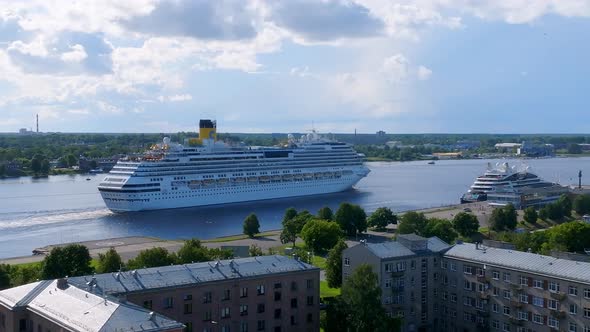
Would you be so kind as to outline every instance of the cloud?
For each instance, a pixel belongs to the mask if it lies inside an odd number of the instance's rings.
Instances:
[[[65,62],[74,62],[78,63],[82,61],[88,57],[88,55],[85,50],[83,46],[79,44],[75,44],[77,45],[70,46],[71,50],[72,51],[63,53],[62,54],[60,58]]]
[[[160,102],[164,102],[167,101],[172,102],[176,102],[189,101],[193,99],[192,95],[188,94],[179,94],[175,95],[167,96],[162,96],[162,95],[157,98]]]
[[[384,59],[382,68],[382,72],[386,78],[389,82],[398,83],[404,81],[408,75],[408,61],[404,55],[400,54],[396,54]]]
[[[68,112],[66,113],[77,115],[88,115],[90,113],[89,110],[85,109],[71,109],[66,111]]]
[[[272,20],[278,25],[310,41],[330,41],[338,39],[357,38],[370,37],[379,35],[384,27],[383,22],[376,17],[365,7],[349,1],[341,1],[337,0],[331,1],[299,0],[286,0],[276,3],[272,8]]]
[[[432,73],[432,70],[422,65],[418,67],[417,74],[419,80],[427,80],[431,77]]]
[[[258,34],[253,24],[252,14],[241,0],[218,0],[214,1],[204,0],[191,0],[177,1],[166,0],[158,2],[148,15],[136,16],[121,21],[122,25],[128,29],[152,36],[175,36],[190,37],[207,40],[237,40],[253,38]]]

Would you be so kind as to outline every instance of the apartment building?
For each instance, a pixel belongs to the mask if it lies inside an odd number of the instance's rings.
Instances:
[[[120,331],[181,332],[184,328],[183,324],[133,304],[121,302],[93,294],[71,285],[64,279],[42,281],[0,291],[0,332],[54,332],[77,331],[93,332],[106,331]]]
[[[360,244],[345,250],[343,254],[343,278],[347,277],[359,264],[368,263],[379,276],[382,289],[382,302],[388,313],[403,317],[403,331],[503,331],[522,332],[551,331],[590,332],[590,263],[581,262],[507,249],[483,246],[479,244],[461,243],[450,246],[437,238],[426,239],[415,235],[400,235],[397,241],[378,244]]]
[[[343,278],[346,279],[359,264],[369,264],[377,274],[382,290],[382,303],[389,315],[404,317],[404,330],[411,331],[430,331],[438,329],[438,318],[435,314],[436,305],[432,300],[432,294],[438,292],[438,284],[441,274],[440,266],[441,252],[449,248],[448,244],[436,237],[427,239],[413,234],[399,235],[396,242],[372,243],[363,243],[347,249],[343,252]]]
[[[125,272],[71,278],[67,281],[94,294],[116,297],[120,301],[132,303],[166,316],[184,324],[188,332],[197,332],[312,331],[319,331],[319,292],[320,269],[292,258],[275,255],[151,268]]]

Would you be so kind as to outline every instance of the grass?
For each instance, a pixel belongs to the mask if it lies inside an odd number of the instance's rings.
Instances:
[[[333,297],[337,296],[341,294],[341,289],[339,288],[330,288],[328,285],[327,281],[320,281],[320,297],[322,298],[329,297]]]
[[[222,237],[211,239],[200,241],[203,243],[211,243],[228,242],[246,239],[250,238],[246,235],[242,234],[241,235],[237,235]],[[267,236],[276,235],[276,231],[271,231],[267,232],[263,232],[255,235],[254,238],[264,237]]]
[[[314,255],[312,259],[312,265],[318,267],[323,270],[326,268],[326,258],[320,256]]]

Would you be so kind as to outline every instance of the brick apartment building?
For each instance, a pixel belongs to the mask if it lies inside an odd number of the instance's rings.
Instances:
[[[144,316],[149,318],[149,312],[159,313],[157,317],[168,317],[176,324],[184,327],[184,331],[212,332],[297,331],[319,331],[319,268],[288,257],[275,255],[245,258],[240,259],[167,266],[130,271],[69,278],[67,284],[90,296],[109,299],[114,303],[131,306],[146,313]],[[5,320],[17,321],[17,311],[3,308],[2,295],[5,291],[0,293],[0,308],[4,313]],[[3,330],[0,319],[0,332],[9,331],[37,331],[27,329],[21,330],[13,325],[6,325],[9,329]],[[51,329],[40,332],[52,332],[63,330]],[[79,331],[76,329],[65,329],[62,331]],[[144,331],[135,327],[134,331]],[[114,329],[107,329],[103,331],[114,331]],[[66,313],[69,308],[62,308]]]
[[[450,247],[436,237],[427,239],[414,235],[399,235],[398,241],[378,244],[362,244],[346,249],[343,254],[343,278],[347,277],[359,264],[368,263],[378,275],[382,290],[383,305],[389,314],[403,316],[403,331],[503,331],[522,332],[547,331],[590,332],[590,263],[574,261],[531,253],[466,243],[459,243]]]

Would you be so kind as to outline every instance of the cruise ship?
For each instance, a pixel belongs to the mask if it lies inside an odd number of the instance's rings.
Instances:
[[[488,162],[487,169],[483,175],[478,177],[468,191],[461,199],[462,203],[478,201],[485,201],[487,198],[487,194],[501,188],[511,187],[517,189],[523,187],[537,187],[550,186],[554,184],[542,180],[535,174],[531,173],[529,167],[523,165],[519,167],[515,165],[511,166],[506,162],[493,165]]]
[[[331,193],[348,190],[369,173],[369,169],[363,165],[363,156],[355,152],[351,145],[323,137],[314,131],[298,138],[288,135],[288,144],[284,147],[235,147],[216,140],[216,121],[201,120],[199,124],[199,138],[186,140],[184,144],[172,143],[169,138],[164,138],[162,143],[153,145],[144,155],[120,159],[99,185],[98,189],[107,207],[112,211],[119,212],[180,208]]]

